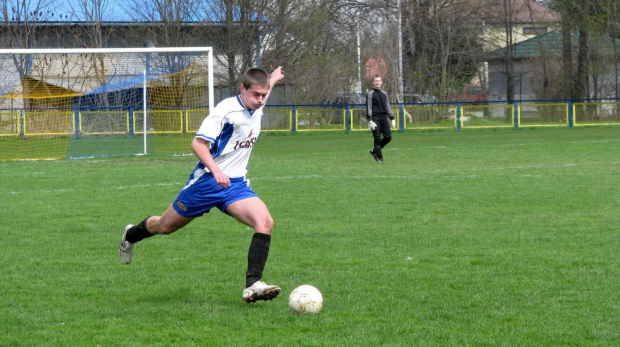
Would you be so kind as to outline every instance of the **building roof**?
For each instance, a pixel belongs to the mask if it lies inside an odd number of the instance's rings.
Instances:
[[[491,0],[491,4],[487,8],[487,22],[492,23],[501,23],[505,22],[506,14],[510,15],[511,21],[518,23],[532,23],[559,22],[561,17],[559,13],[533,0],[514,0],[509,3],[512,5],[511,10],[505,11],[504,1],[500,0]]]

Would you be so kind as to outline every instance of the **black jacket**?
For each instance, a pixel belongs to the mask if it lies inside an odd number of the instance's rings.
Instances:
[[[368,93],[366,99],[366,112],[368,121],[372,120],[373,112],[373,96],[374,92],[378,92],[383,94],[385,102],[385,105],[383,105],[387,114],[390,119],[395,119],[393,113],[389,100],[387,93],[383,90],[379,90],[371,89]]]

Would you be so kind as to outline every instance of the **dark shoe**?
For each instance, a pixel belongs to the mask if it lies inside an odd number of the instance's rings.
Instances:
[[[375,153],[373,148],[371,151],[370,149],[370,153],[376,161],[380,161],[378,154]]]

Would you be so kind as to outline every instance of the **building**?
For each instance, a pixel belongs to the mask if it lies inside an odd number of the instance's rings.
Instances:
[[[485,17],[483,32],[483,38],[485,47],[485,51],[491,51],[514,44],[551,31],[559,29],[559,24],[561,17],[559,13],[548,8],[533,0],[514,0],[505,2],[503,1],[494,0],[484,9]],[[510,28],[510,34],[507,38],[506,28]]]
[[[562,72],[562,35],[560,31],[556,30],[519,42],[510,47],[510,54],[506,54],[507,46],[493,51],[488,54],[489,82],[488,89],[492,100],[506,100],[506,93],[507,75],[504,62],[507,56],[510,56],[513,62],[513,81],[515,85],[515,100],[550,99],[559,98],[559,84],[563,77]],[[620,81],[617,71],[618,67],[617,57],[620,53],[620,39],[598,36],[590,36],[591,59],[590,64],[589,98],[614,98]],[[571,43],[575,53],[578,48],[579,33],[571,31]]]
[[[482,33],[483,44],[485,52],[490,52],[528,40],[552,31],[558,30],[561,17],[559,13],[548,8],[533,0],[515,0],[507,1],[493,0],[489,2],[483,2],[484,8],[484,21]],[[490,64],[486,61],[481,68],[479,74],[484,81],[473,81],[482,85],[488,85],[487,93],[490,100],[506,100],[506,89],[500,91],[496,87],[501,84],[497,80],[497,68],[495,67],[492,74]]]

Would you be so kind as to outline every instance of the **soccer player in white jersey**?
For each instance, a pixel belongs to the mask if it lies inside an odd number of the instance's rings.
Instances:
[[[262,111],[267,99],[275,84],[284,78],[282,67],[278,67],[269,76],[263,69],[251,68],[244,73],[240,87],[241,91],[240,95],[228,98],[220,102],[203,122],[191,144],[191,149],[199,160],[189,179],[176,198],[162,216],[150,216],[135,226],[130,224],[125,227],[120,246],[120,258],[123,263],[130,264],[133,255],[135,243],[157,234],[170,234],[190,223],[195,218],[209,212],[211,208],[216,207],[240,222],[253,228],[254,232],[248,252],[248,265],[243,299],[248,303],[275,298],[280,292],[280,287],[263,283],[261,279],[269,252],[273,220],[266,205],[249,186],[249,181],[245,178],[249,157],[260,131]]]

